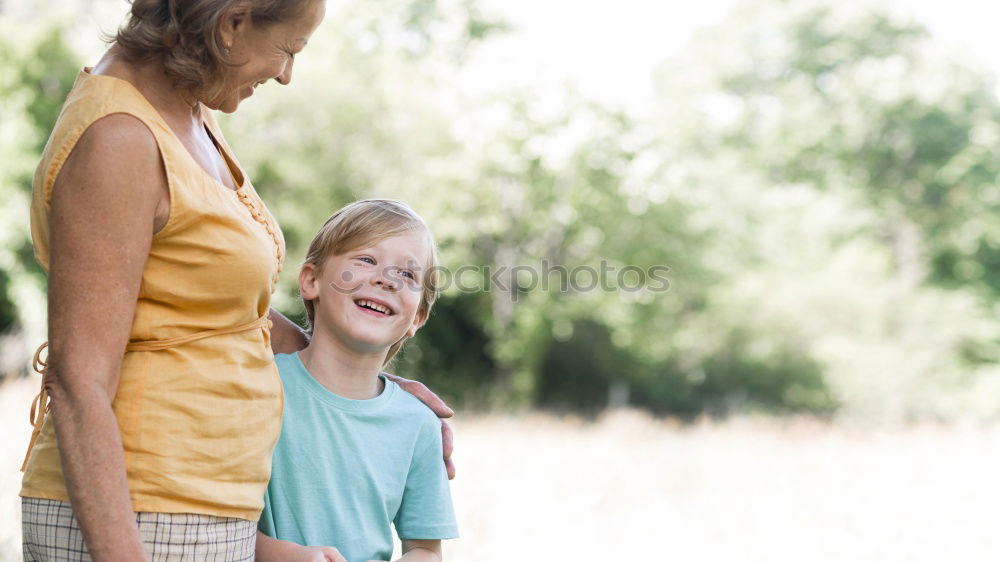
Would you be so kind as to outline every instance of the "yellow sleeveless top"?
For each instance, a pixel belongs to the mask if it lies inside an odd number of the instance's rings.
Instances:
[[[120,379],[113,407],[120,428],[133,511],[192,513],[257,520],[262,509],[264,492],[270,475],[271,454],[280,432],[283,396],[270,345],[268,312],[284,253],[284,242],[277,224],[237,165],[210,111],[203,107],[206,123],[240,188],[234,192],[203,171],[153,106],[129,82],[109,76],[92,75],[85,69],[78,76],[49,139],[34,178],[31,211],[31,231],[36,258],[47,272],[49,263],[49,215],[52,187],[62,165],[87,127],[104,116],[119,113],[133,115],[150,129],[158,145],[169,185],[170,211],[166,226],[154,235],[143,274],[129,342],[123,354]],[[45,415],[46,397],[43,389],[32,408],[32,421],[36,426],[26,461],[21,496],[68,501],[52,422]]]

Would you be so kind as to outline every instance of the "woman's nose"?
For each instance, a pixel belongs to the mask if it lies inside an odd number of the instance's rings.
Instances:
[[[289,59],[284,65],[281,72],[279,74],[275,79],[279,84],[286,85],[290,83],[292,75],[292,71],[294,59]]]

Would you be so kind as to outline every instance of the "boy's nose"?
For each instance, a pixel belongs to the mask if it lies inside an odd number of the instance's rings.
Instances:
[[[391,277],[384,272],[381,272],[374,277],[374,283],[384,289],[389,290],[396,290],[398,284]]]

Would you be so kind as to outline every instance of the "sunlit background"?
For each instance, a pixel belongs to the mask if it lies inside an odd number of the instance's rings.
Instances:
[[[223,123],[230,143],[284,229],[289,251],[277,308],[301,320],[294,272],[314,231],[333,210],[358,197],[385,196],[406,200],[429,221],[448,268],[532,266],[668,268],[669,290],[561,289],[557,274],[544,291],[530,273],[473,279],[474,290],[447,289],[426,326],[393,367],[398,373],[423,380],[456,407],[458,479],[452,484],[463,537],[446,545],[446,559],[472,562],[575,560],[934,561],[1000,559],[1000,541],[993,529],[1000,465],[1000,189],[999,7],[971,0],[905,2],[556,0],[347,0],[329,3],[326,20],[297,61],[291,86],[266,85]],[[0,334],[0,418],[0,559],[20,559],[18,469],[30,431],[26,413],[39,380],[26,368],[32,349],[45,338],[44,277],[32,257],[27,224],[31,176],[60,105],[80,67],[95,63],[103,49],[99,34],[114,30],[127,10],[126,2],[0,0]]]

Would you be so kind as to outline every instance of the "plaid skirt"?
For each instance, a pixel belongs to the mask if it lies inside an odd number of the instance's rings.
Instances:
[[[248,520],[193,514],[139,512],[135,514],[137,525],[147,553],[153,562],[190,560],[205,561],[254,561],[257,523]],[[84,543],[83,537],[69,503],[60,501],[35,498],[22,498],[23,557],[26,562],[90,562],[91,558]]]

